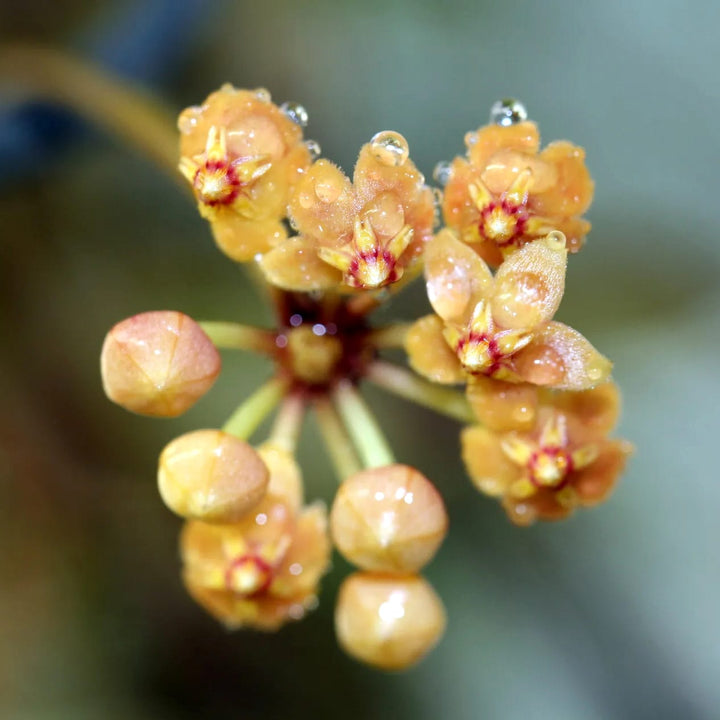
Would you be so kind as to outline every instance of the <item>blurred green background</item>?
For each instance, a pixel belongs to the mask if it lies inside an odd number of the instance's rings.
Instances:
[[[269,372],[259,359],[229,354],[214,391],[184,418],[162,422],[131,416],[107,402],[101,392],[97,358],[105,330],[126,316],[148,309],[179,309],[197,317],[265,323],[270,316],[235,266],[214,249],[207,227],[174,184],[134,151],[85,127],[58,143],[27,145],[23,128],[13,136],[2,123],[14,106],[0,101],[0,309],[0,717],[9,719],[160,718],[564,718],[720,718],[719,416],[720,264],[717,125],[720,108],[719,3],[659,0],[387,2],[193,2],[0,1],[0,37],[68,48],[153,84],[159,97],[179,111],[224,82],[269,88],[276,100],[300,100],[311,114],[307,135],[320,141],[325,154],[350,171],[359,146],[378,130],[395,128],[408,138],[413,159],[429,177],[435,163],[461,153],[463,133],[485,122],[491,102],[508,94],[523,99],[547,141],[565,137],[585,147],[598,192],[589,216],[594,226],[586,249],[571,261],[561,316],[612,358],[626,400],[620,433],[638,446],[627,473],[610,504],[561,524],[514,529],[497,506],[474,491],[460,465],[456,425],[375,393],[368,393],[402,461],[413,462],[437,482],[450,508],[451,534],[427,573],[448,606],[449,626],[442,644],[417,669],[393,676],[374,672],[347,659],[336,647],[332,627],[333,596],[347,568],[339,561],[324,584],[318,612],[272,636],[226,632],[189,601],[178,578],[177,520],[161,505],[154,481],[156,454],[169,439],[189,429],[217,425]],[[308,426],[301,455],[309,496],[331,498],[335,481]],[[398,298],[392,315],[410,319],[427,311],[421,287]],[[41,115],[26,122],[40,140],[67,119]],[[148,33],[181,17],[183,32]]]

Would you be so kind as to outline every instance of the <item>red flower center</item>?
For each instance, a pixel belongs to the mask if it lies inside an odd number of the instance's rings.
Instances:
[[[225,160],[209,160],[198,168],[194,178],[193,184],[199,199],[205,204],[210,206],[227,205],[232,203],[238,196],[242,188],[243,184],[238,176],[234,166],[238,161],[229,162]]]
[[[551,487],[557,490],[565,486],[574,467],[571,454],[565,448],[554,446],[544,446],[535,451],[530,458],[527,465],[531,482],[538,488]]]
[[[245,597],[252,597],[266,592],[273,580],[273,569],[271,565],[257,555],[251,554],[245,554],[233,560],[227,569],[225,579],[227,588],[238,595]]]
[[[517,204],[509,201],[503,197],[497,201],[491,201],[481,211],[479,222],[479,232],[482,237],[501,247],[510,245],[517,241],[524,233],[528,219],[528,215],[525,203]]]

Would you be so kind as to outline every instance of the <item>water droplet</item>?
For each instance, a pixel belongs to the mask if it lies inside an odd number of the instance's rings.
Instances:
[[[466,133],[464,137],[464,141],[467,147],[470,147],[477,143],[478,139],[478,133],[474,131],[471,131]]]
[[[192,106],[183,111],[178,118],[178,128],[181,133],[186,134],[190,133],[197,125],[202,112],[202,108],[198,106]]]
[[[271,94],[267,89],[263,88],[257,88],[254,92],[257,99],[263,102],[271,102]]]
[[[313,334],[319,337],[326,335],[326,326],[320,323],[313,324],[312,330]]]
[[[317,141],[313,140],[308,140],[304,143],[313,161],[317,159],[321,154],[322,150],[320,145]]]
[[[281,111],[294,123],[303,128],[307,126],[309,118],[307,111],[301,104],[290,102],[284,102],[280,107]]]
[[[315,193],[319,200],[324,203],[329,204],[336,202],[340,196],[343,188],[342,183],[338,182],[337,178],[331,176],[329,177],[325,176],[317,179],[314,187]]]
[[[451,163],[443,161],[438,163],[433,170],[433,179],[439,184],[444,187],[449,180],[452,172],[451,169]]]
[[[407,142],[401,134],[393,131],[383,131],[376,134],[371,140],[371,148],[375,158],[384,165],[389,166],[400,166],[404,164],[407,159],[409,154],[409,150]]]
[[[520,101],[510,98],[505,98],[495,102],[491,107],[490,116],[490,122],[503,126],[509,126],[527,120],[527,111],[524,105]]]
[[[290,320],[290,325],[293,327],[297,327],[301,325],[303,321],[303,319],[301,315],[297,313],[291,316],[289,322]]]

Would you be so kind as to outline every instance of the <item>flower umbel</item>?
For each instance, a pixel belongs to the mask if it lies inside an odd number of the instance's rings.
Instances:
[[[108,397],[131,411],[170,418],[188,410],[212,385],[221,369],[218,349],[260,352],[273,366],[272,375],[219,426],[187,433],[171,441],[161,454],[157,479],[162,500],[185,521],[180,540],[184,582],[192,598],[227,627],[276,630],[316,606],[320,579],[329,568],[331,544],[359,570],[344,581],[337,600],[335,624],[339,645],[358,660],[389,671],[409,667],[427,654],[444,633],[445,613],[441,600],[420,572],[436,555],[448,530],[448,515],[439,489],[414,466],[398,462],[360,388],[366,381],[464,423],[461,452],[472,481],[483,494],[498,498],[511,520],[518,525],[561,518],[605,499],[612,491],[631,449],[625,441],[607,439],[618,418],[619,392],[609,379],[611,364],[580,333],[553,319],[564,294],[568,252],[578,251],[590,226],[583,218],[593,191],[581,148],[559,141],[539,152],[539,132],[516,100],[494,105],[491,124],[465,137],[469,153],[439,172],[446,192],[431,189],[410,158],[408,142],[396,131],[381,131],[361,148],[352,178],[319,154],[318,144],[302,139],[308,113],[297,104],[275,105],[266,90],[237,90],[228,84],[179,117],[182,171],[220,249],[233,260],[251,265],[268,288],[278,318],[275,328],[257,328],[225,320],[198,323],[177,312],[144,313],[117,324],[106,337],[101,360],[103,383]],[[339,482],[328,521],[322,500],[304,506],[304,487],[295,452],[305,414],[312,408]],[[424,271],[431,313],[409,324],[374,325],[370,314]],[[384,350],[405,348],[411,369],[382,358]],[[269,436],[254,445],[258,428],[275,412]],[[435,234],[437,204],[441,205],[446,227]]]

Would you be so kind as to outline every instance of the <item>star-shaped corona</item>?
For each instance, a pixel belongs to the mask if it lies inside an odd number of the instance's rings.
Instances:
[[[444,330],[445,339],[455,351],[464,369],[473,374],[480,373],[501,379],[515,377],[507,362],[510,357],[529,344],[533,337],[531,332],[513,329],[501,330],[497,328],[492,315],[492,309],[489,302],[481,300],[475,306],[466,328],[462,331],[452,324]]]
[[[178,168],[191,184],[198,201],[198,207],[201,215],[207,219],[216,219],[219,208],[224,206],[247,218],[252,218],[255,213],[247,192],[248,188],[271,168],[270,156],[230,158],[227,148],[227,129],[222,127],[212,126],[208,134],[206,149],[203,153],[192,158],[182,158]]]
[[[403,275],[403,269],[399,264],[400,258],[412,241],[413,229],[406,225],[397,233],[384,242],[379,241],[370,222],[356,217],[352,242],[339,249],[328,247],[319,247],[318,254],[320,259],[343,272],[343,280],[351,288],[376,289],[395,282]]]

